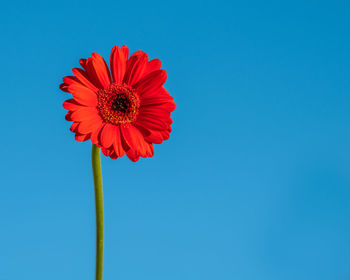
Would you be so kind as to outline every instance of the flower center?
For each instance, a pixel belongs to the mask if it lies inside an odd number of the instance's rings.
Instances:
[[[132,88],[126,85],[114,84],[109,85],[106,89],[102,89],[97,93],[98,97],[98,108],[100,115],[105,122],[111,123],[117,125],[122,124],[129,123],[133,122],[136,118],[140,104],[139,99]]]
[[[125,113],[130,106],[131,105],[129,100],[128,99],[123,97],[118,97],[120,98],[116,98],[112,103],[111,109],[114,111]]]

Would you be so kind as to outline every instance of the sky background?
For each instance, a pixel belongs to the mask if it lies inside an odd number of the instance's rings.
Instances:
[[[179,106],[173,114],[173,131],[169,140],[155,147],[155,157],[132,163],[126,158],[115,160],[102,158],[104,182],[105,214],[105,280],[233,280],[350,280],[350,112],[350,1],[344,1],[131,1],[23,1],[3,1],[0,12],[1,89],[0,234],[0,280],[47,279],[58,280],[94,279],[95,238],[94,201],[90,157],[91,142],[76,143],[61,103],[71,95],[58,90],[62,77],[71,74],[71,68],[79,66],[78,61],[96,51],[108,59],[113,45],[128,45],[131,51],[144,50],[153,58],[160,58],[169,76],[165,85]]]

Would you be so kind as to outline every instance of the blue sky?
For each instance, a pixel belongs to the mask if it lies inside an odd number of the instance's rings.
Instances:
[[[105,1],[8,1],[1,4],[0,19],[2,106],[0,113],[2,132],[0,207],[0,280],[39,279],[94,279],[94,203],[90,161],[90,143],[76,143],[64,117],[65,111],[60,104],[70,96],[57,89],[62,77],[71,73],[71,68],[78,66],[78,59],[96,52],[108,58],[112,46],[127,44],[132,52],[142,48],[152,58],[160,58],[168,74],[166,86],[179,106],[173,114],[173,132],[169,140],[155,147],[155,157],[134,163],[125,158],[117,160],[102,158],[105,202],[105,279],[196,280],[281,280],[329,280],[350,278],[350,131],[350,72],[349,1],[343,1]]]

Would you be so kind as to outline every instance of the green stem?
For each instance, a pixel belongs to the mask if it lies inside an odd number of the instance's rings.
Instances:
[[[103,198],[102,177],[100,157],[100,148],[93,144],[92,147],[92,154],[91,152],[92,160],[92,165],[94,184],[95,197],[96,219],[96,276],[95,280],[102,280],[103,270],[103,233],[104,229],[103,216]]]

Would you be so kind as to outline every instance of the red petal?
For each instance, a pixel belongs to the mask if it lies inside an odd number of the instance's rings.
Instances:
[[[135,127],[132,125],[127,126],[129,127],[120,126],[122,134],[125,139],[126,142],[130,148],[130,150],[134,150],[129,154],[134,154],[134,156],[132,157],[138,156],[147,157],[147,156],[151,157],[153,154],[152,150],[149,144],[145,141],[143,136],[141,132]]]
[[[71,92],[75,100],[80,103],[87,106],[96,106],[98,101],[97,98],[97,96],[93,91],[82,85],[77,84],[73,84],[68,87],[69,92]]]
[[[87,59],[83,59],[83,58],[79,60],[79,64],[86,70],[87,66]]]
[[[173,102],[173,98],[171,97],[164,96],[160,96],[154,97],[154,96],[150,98],[141,98],[141,106],[154,105],[154,106],[159,105],[170,102]]]
[[[145,53],[141,51],[137,51],[131,56],[127,62],[125,75],[124,78],[123,82],[131,86],[138,82],[140,78],[141,78],[147,64],[148,60],[148,55]]]
[[[139,115],[135,123],[147,128],[156,130],[160,130],[167,129],[169,125],[167,121],[168,120],[162,120],[157,118],[151,117],[144,115]]]
[[[65,119],[68,121],[72,121],[71,117],[72,111],[68,111],[65,116]]]
[[[82,108],[86,107],[82,105],[77,102],[73,99],[69,99],[63,102],[63,106],[66,110],[73,111],[74,111],[79,109]]]
[[[112,149],[111,155],[110,153],[110,158],[113,159],[117,159],[118,157]]]
[[[127,50],[127,46],[123,46],[121,50],[118,46],[114,46],[112,50],[110,60],[110,64],[112,77],[114,82],[119,83],[117,84],[121,83],[124,77],[126,69],[126,65],[128,57],[128,52],[125,52],[125,47]]]
[[[76,132],[77,128],[79,124],[78,122],[73,122],[70,128],[70,129],[72,132]]]
[[[111,149],[103,148],[102,146],[101,150],[104,155],[108,157],[109,157],[112,151]]]
[[[116,137],[115,128],[114,130],[115,125],[114,125],[107,123],[103,128],[101,131],[100,136],[101,143],[104,148],[108,148],[113,145],[114,140]]]
[[[170,112],[153,106],[149,107],[141,107],[139,113],[141,115],[147,116],[148,117],[165,119],[170,118]]]
[[[158,59],[154,59],[148,62],[144,72],[143,75],[145,76],[154,71],[159,70],[160,70],[161,66],[161,61]]]
[[[94,85],[91,82],[88,77],[86,72],[83,70],[79,68],[73,68],[72,71],[73,73],[80,82],[84,85],[90,89],[95,92],[98,92],[99,89]]]
[[[169,102],[174,102],[173,99],[168,92],[164,87],[161,87],[160,89],[156,91],[150,96],[143,96],[141,99],[141,106],[154,105],[158,105],[163,104]]]
[[[91,133],[91,142],[96,145],[100,147],[101,145],[99,140],[99,136],[101,131],[103,128],[105,124],[104,123],[100,123],[102,124]]]
[[[59,88],[63,91],[65,92],[69,92],[69,86],[73,84],[82,85],[78,79],[74,76],[67,76],[63,78],[63,82],[64,83],[60,84]]]
[[[103,87],[98,78],[94,67],[92,62],[92,58],[91,57],[87,59],[80,59],[79,62],[81,65],[85,70],[90,81],[98,88],[103,88]]]
[[[163,136],[161,132],[152,130],[151,134],[150,135],[145,137],[145,140],[149,142],[157,144],[161,144],[163,141],[164,140],[169,139],[164,137]]]
[[[129,150],[127,153],[128,158],[132,161],[135,162],[137,162],[139,160],[140,156],[135,154],[136,153],[132,150]]]
[[[97,76],[97,71],[98,69],[94,67],[93,62],[94,59],[91,57],[87,59],[80,59],[79,62],[81,66],[85,69],[88,78],[92,83],[93,85],[99,89],[104,88],[103,82],[102,84],[98,75]],[[104,68],[105,68],[105,72],[108,72],[109,71],[107,66],[103,60],[102,66],[103,64],[105,67],[102,67],[102,72]]]
[[[146,142],[149,148],[149,155],[147,156],[152,157],[154,154],[154,149],[153,144],[149,143]]]
[[[143,78],[138,82],[136,83],[134,87],[138,93],[142,98],[146,98],[155,94],[162,86],[165,83],[166,79],[166,71],[162,70],[156,70],[158,71],[154,71]]]
[[[86,134],[82,134],[76,133],[75,138],[77,141],[82,142],[83,142],[89,139],[90,137],[90,135],[88,134],[84,135]]]
[[[77,129],[79,133],[84,134],[91,133],[96,130],[99,129],[102,124],[102,120],[97,118],[93,120],[88,120],[80,122],[80,123]]]
[[[125,152],[122,143],[122,139],[120,129],[119,127],[115,127],[115,136],[113,144],[114,151],[117,156],[120,157],[124,156]]]
[[[109,70],[107,65],[103,58],[97,53],[92,53],[92,63],[100,83],[103,87],[104,88],[108,87],[110,84],[111,83]]]
[[[62,91],[66,92],[70,92],[68,90],[68,84],[64,83],[61,83],[59,87]]]
[[[123,52],[126,58],[130,57],[129,56],[129,50],[127,46],[123,45],[121,49]]]
[[[170,112],[174,111],[176,109],[176,105],[173,101],[164,103],[157,104],[157,100],[155,98],[154,100],[155,104],[151,104],[141,105],[140,109],[143,108],[155,108],[163,110]]]
[[[81,107],[81,108],[77,110],[72,112],[71,117],[72,120],[74,121],[81,122],[87,120],[101,119],[99,118],[98,112],[95,108],[91,107]]]
[[[63,82],[68,85],[77,84],[81,85],[81,82],[74,76],[66,76],[63,78]]]
[[[143,135],[145,140],[151,143],[160,144],[163,142],[163,137],[161,132],[149,129],[146,128],[136,124],[134,124],[141,132]]]

